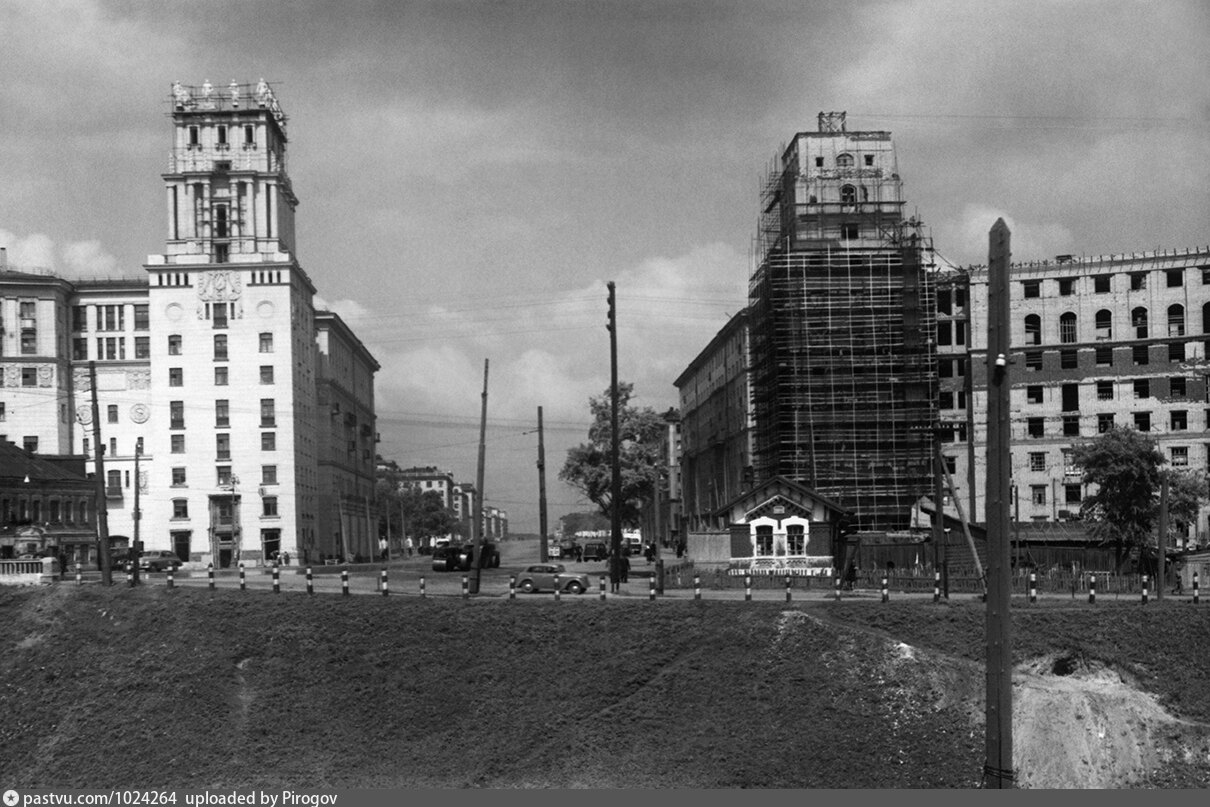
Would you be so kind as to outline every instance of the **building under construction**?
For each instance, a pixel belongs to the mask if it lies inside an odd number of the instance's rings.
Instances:
[[[936,311],[930,247],[918,221],[904,216],[902,186],[889,131],[848,132],[843,113],[820,113],[818,131],[797,134],[770,169],[765,183],[750,287],[751,383],[754,420],[753,467],[757,483],[780,475],[808,485],[851,511],[862,530],[896,530],[908,527],[914,502],[932,491],[934,431],[937,425]]]

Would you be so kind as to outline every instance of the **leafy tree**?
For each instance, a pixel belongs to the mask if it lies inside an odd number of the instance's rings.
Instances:
[[[662,417],[651,408],[631,406],[629,402],[633,394],[633,384],[620,381],[618,385],[621,483],[622,500],[619,504],[619,515],[623,526],[635,528],[639,527],[643,506],[653,499],[661,465],[660,442],[666,425]],[[589,405],[593,420],[588,436],[589,440],[569,450],[559,478],[579,490],[598,507],[603,515],[611,519],[614,505],[612,498],[612,435],[611,396],[608,388],[602,395],[590,398]]]
[[[1096,486],[1096,493],[1086,498],[1081,507],[1081,517],[1090,524],[1092,536],[1114,545],[1118,570],[1136,551],[1143,559],[1151,553],[1146,547],[1154,543],[1154,532],[1159,513],[1159,496],[1161,477],[1169,479],[1169,520],[1173,531],[1185,529],[1195,520],[1206,483],[1198,474],[1178,472],[1161,468],[1167,461],[1153,438],[1136,430],[1114,427],[1094,440],[1075,446],[1072,460],[1083,469],[1083,481]]]
[[[571,536],[580,531],[596,531],[609,530],[611,525],[610,519],[606,518],[603,514],[597,511],[589,512],[572,513],[562,516],[560,520],[562,535]]]
[[[441,494],[434,490],[423,491],[413,487],[405,487],[400,493],[400,502],[406,534],[412,536],[420,546],[426,545],[434,538],[447,535],[461,535],[463,526],[456,513],[445,505]]]

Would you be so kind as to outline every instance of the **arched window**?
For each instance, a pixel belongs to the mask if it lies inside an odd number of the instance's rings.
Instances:
[[[852,167],[854,164],[854,158],[851,154],[843,153],[836,158],[836,163],[837,167]]]
[[[1037,345],[1041,344],[1041,319],[1039,315],[1031,314],[1026,316],[1024,321],[1025,327],[1025,345]]]
[[[1075,343],[1077,340],[1077,315],[1072,312],[1066,312],[1060,316],[1059,324],[1060,326],[1060,343]]]
[[[1175,304],[1168,307],[1168,336],[1181,336],[1185,335],[1184,309],[1181,304]]]
[[[786,525],[787,549],[787,555],[805,555],[806,549],[806,545],[804,525],[791,523]]]
[[[1131,319],[1132,325],[1136,330],[1136,338],[1148,338],[1148,313],[1146,308],[1142,307],[1137,307],[1131,311]]]
[[[868,187],[863,185],[861,188],[861,198],[863,202],[868,202],[870,197],[869,191]]]
[[[1112,338],[1112,312],[1107,309],[1103,309],[1096,312],[1095,317],[1096,340],[1108,340]]]
[[[757,525],[755,532],[755,555],[759,557],[764,556],[771,556],[773,553],[773,525]]]
[[[1204,334],[1210,334],[1210,302],[1203,305],[1203,320],[1202,329]]]
[[[856,190],[854,186],[850,185],[845,185],[841,187],[841,204],[850,205],[856,204]]]

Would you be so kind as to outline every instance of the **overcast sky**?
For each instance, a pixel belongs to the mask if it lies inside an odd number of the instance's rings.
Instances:
[[[673,380],[744,304],[761,175],[795,132],[814,130],[818,111],[848,111],[848,128],[891,130],[910,211],[925,220],[940,256],[958,264],[986,262],[987,231],[999,215],[1009,221],[1015,260],[1210,244],[1210,5],[1201,0],[1130,2],[807,2],[355,2],[7,0],[0,6],[0,239],[14,265],[49,267],[68,277],[138,275],[148,254],[162,252],[166,229],[162,180],[172,136],[167,99],[172,80],[189,84],[270,81],[289,119],[289,171],[299,200],[297,256],[327,306],[345,318],[383,366],[376,383],[381,454],[404,465],[436,465],[474,481],[484,360],[490,360],[486,499],[510,512],[513,532],[537,531],[536,407],[544,409],[549,518],[589,508],[555,478],[569,446],[586,439],[588,399],[610,384],[605,282],[617,282],[621,379],[635,381],[638,403],[663,411],[677,404]]]

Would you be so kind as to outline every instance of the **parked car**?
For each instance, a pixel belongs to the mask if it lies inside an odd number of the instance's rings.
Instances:
[[[582,557],[582,549],[580,545],[573,540],[568,539],[559,542],[558,546],[560,551],[560,557],[567,560],[574,560],[579,561]]]
[[[479,568],[497,568],[500,564],[500,558],[498,547],[493,542],[485,541],[481,546]],[[460,568],[464,571],[471,570],[472,564],[474,547],[473,543],[465,543],[460,548]]]
[[[586,561],[599,561],[606,560],[609,555],[608,545],[603,542],[592,542],[584,544],[582,560]]]
[[[140,569],[147,571],[159,572],[178,568],[183,564],[175,552],[167,550],[144,552],[139,560]]]
[[[432,554],[432,567],[434,571],[458,571],[461,567],[461,547],[448,545],[434,547]]]
[[[589,588],[589,579],[587,575],[582,573],[569,573],[562,564],[536,564],[528,567],[518,578],[518,585],[523,592],[528,593],[540,591],[553,591],[557,588],[561,591],[574,594],[582,594]]]
[[[128,562],[130,562],[130,557],[129,550],[123,549],[111,549],[110,554],[110,569],[113,571],[124,571]]]

